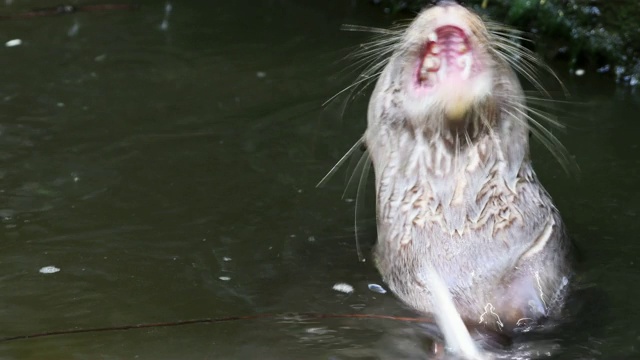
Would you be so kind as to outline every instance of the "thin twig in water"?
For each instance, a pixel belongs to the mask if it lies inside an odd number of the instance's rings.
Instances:
[[[0,338],[0,343],[4,342],[65,335],[88,333],[123,331],[136,329],[153,328],[174,327],[198,324],[207,324],[236,321],[249,320],[271,319],[294,320],[300,321],[324,319],[337,319],[341,318],[352,319],[369,319],[388,320],[419,323],[434,323],[434,319],[423,317],[407,317],[373,314],[332,314],[310,313],[291,313],[289,314],[260,314],[241,316],[233,316],[214,318],[208,318],[185,320],[170,322],[146,323],[106,327],[86,328],[72,329],[44,332]]]
[[[5,15],[0,15],[0,20],[28,19],[32,18],[50,16],[54,16],[72,14],[80,12],[94,12],[101,11],[124,10],[137,10],[140,6],[137,4],[96,4],[94,5],[61,5],[52,7],[33,9],[33,10],[21,13]]]

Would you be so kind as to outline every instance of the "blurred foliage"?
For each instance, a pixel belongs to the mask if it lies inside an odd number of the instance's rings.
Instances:
[[[535,50],[549,58],[567,60],[573,70],[584,69],[612,74],[618,82],[634,85],[638,85],[640,81],[640,1],[636,0],[467,0],[462,3],[478,12],[498,21],[528,32],[534,40]],[[396,14],[410,12],[414,13],[434,2],[431,0],[371,0],[387,12]]]

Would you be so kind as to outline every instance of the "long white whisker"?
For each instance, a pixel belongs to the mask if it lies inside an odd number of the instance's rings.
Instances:
[[[348,24],[344,24],[339,28],[344,31],[363,32],[374,33],[388,35],[396,35],[399,31],[392,29],[378,28],[358,25]]]
[[[365,150],[358,161],[353,171],[348,180],[344,190],[343,192],[342,199],[346,198],[347,192],[349,189],[357,174],[359,174],[364,168],[369,159],[368,156],[368,150]]]
[[[324,186],[326,183],[344,163],[364,142],[364,138],[360,138],[338,161],[330,170],[319,182],[316,186],[318,188]]]
[[[552,154],[558,161],[563,168],[568,174],[579,170],[577,165],[564,146],[555,135],[527,113],[526,111],[516,107],[511,108],[528,120],[528,128],[533,134]],[[520,119],[517,115],[506,110],[507,113],[515,119]]]
[[[552,115],[544,111],[533,108],[529,106],[527,107],[527,111],[539,117],[540,119],[545,121],[557,128],[562,129],[567,128],[564,124],[557,120],[552,117]],[[507,100],[508,104],[514,107],[516,107],[519,103],[514,100]]]
[[[523,37],[525,33],[494,22],[488,22],[487,29],[489,30],[491,39],[494,46],[493,51],[504,60],[508,62],[524,76],[542,92],[546,94],[546,92],[537,79],[537,68],[542,69],[554,77],[556,81],[560,84],[566,95],[568,92],[564,85],[557,75],[549,66],[539,59],[537,55],[517,42],[516,40],[525,41],[531,41]],[[513,57],[518,57],[524,61],[518,61]]]
[[[360,84],[367,81],[380,75],[380,72],[364,77],[365,78],[359,80],[348,86],[344,89],[340,91],[336,94],[323,103],[322,106],[325,106],[330,102],[340,95],[349,90],[355,88]]]
[[[369,160],[368,149],[362,155],[361,162],[363,158],[365,160],[360,177],[356,194],[356,199],[354,211],[355,215],[354,220],[354,226],[356,249],[359,262],[365,262],[366,260],[362,254],[359,240],[358,219],[359,210],[361,209],[360,202],[364,202],[365,196],[364,197],[365,192],[363,191],[366,187],[366,182],[371,165],[371,161]]]

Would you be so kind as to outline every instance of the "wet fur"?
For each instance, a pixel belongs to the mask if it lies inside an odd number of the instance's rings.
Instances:
[[[565,149],[543,123],[560,126],[552,117],[529,106],[512,67],[542,91],[536,72],[541,65],[533,55],[518,44],[519,34],[502,26],[487,22],[457,5],[447,5],[464,19],[481,56],[490,73],[480,86],[490,87],[489,93],[479,88],[461,126],[445,121],[442,100],[411,102],[405,90],[407,75],[442,6],[426,9],[406,28],[379,32],[384,37],[362,47],[368,66],[354,85],[344,90],[355,94],[363,84],[378,79],[370,101],[367,129],[363,138],[375,171],[378,232],[378,243],[375,250],[376,265],[391,289],[401,300],[420,312],[431,313],[437,309],[431,287],[430,269],[440,274],[460,315],[467,322],[484,324],[494,330],[507,330],[533,323],[559,312],[571,273],[568,259],[569,245],[562,220],[550,197],[538,181],[529,158],[529,132],[537,137],[568,169],[572,164]]]

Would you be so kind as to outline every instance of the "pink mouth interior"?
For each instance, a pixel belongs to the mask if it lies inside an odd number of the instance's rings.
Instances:
[[[437,28],[435,32],[437,39],[429,39],[426,44],[424,53],[421,57],[416,73],[417,86],[422,87],[432,87],[444,80],[463,81],[467,79],[470,75],[470,69],[468,68],[465,76],[465,64],[472,61],[471,48],[469,39],[463,30],[455,26],[448,25]],[[469,63],[469,68],[473,64]]]

